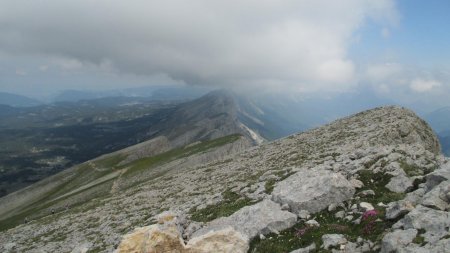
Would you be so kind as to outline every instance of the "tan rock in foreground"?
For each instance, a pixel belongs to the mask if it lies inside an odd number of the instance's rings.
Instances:
[[[229,227],[216,231],[212,231],[208,233],[190,240],[186,246],[181,237],[181,234],[176,225],[176,217],[172,215],[165,215],[159,219],[158,224],[135,229],[134,232],[125,236],[117,249],[116,253],[200,253],[216,252],[217,253],[244,253],[248,251],[249,246],[248,239],[231,227]]]

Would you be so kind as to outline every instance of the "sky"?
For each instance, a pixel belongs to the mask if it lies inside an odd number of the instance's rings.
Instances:
[[[116,89],[154,85],[169,85],[174,84],[228,88],[250,92],[284,92],[301,96],[311,94],[352,92],[359,90],[404,103],[429,103],[436,107],[450,105],[450,35],[448,31],[450,4],[449,0],[309,0],[269,0],[225,1],[203,0],[186,1],[180,0],[136,0],[124,1],[102,0],[34,0],[0,0],[0,91],[12,92],[38,98],[66,89],[91,90]]]

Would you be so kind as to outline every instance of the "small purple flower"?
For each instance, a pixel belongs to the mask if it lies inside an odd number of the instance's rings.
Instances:
[[[363,229],[363,233],[367,235],[372,233],[375,229],[375,221],[377,217],[378,213],[379,215],[378,211],[374,210],[369,210],[365,212],[364,212],[361,219],[365,224],[364,228]]]
[[[368,219],[372,219],[370,218],[375,217],[379,214],[378,213],[376,210],[369,210],[365,212],[364,212],[362,216],[362,220],[364,221]]]
[[[309,229],[308,227],[303,227],[305,228],[297,229],[296,230],[295,235],[298,237],[300,237],[304,235]]]

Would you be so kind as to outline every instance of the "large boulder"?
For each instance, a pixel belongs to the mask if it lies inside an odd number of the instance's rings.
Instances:
[[[231,227],[216,231],[211,231],[201,236],[191,239],[188,243],[183,252],[190,253],[208,253],[212,252],[223,253],[246,253],[249,248],[249,243],[246,237]]]
[[[450,214],[449,212],[437,210],[419,205],[415,209],[410,212],[402,219],[392,226],[393,228],[414,229],[422,229],[426,231],[422,235],[426,242],[433,243],[437,242],[438,240],[447,235],[450,228]]]
[[[195,232],[191,237],[194,238],[203,235],[212,231],[217,231],[227,227],[232,227],[244,235],[249,239],[251,239],[260,234],[266,234],[283,230],[293,226],[296,222],[298,216],[287,211],[283,211],[278,203],[266,199],[254,205],[245,207],[228,217],[219,218],[210,222],[203,228]]]
[[[392,177],[390,181],[386,186],[386,188],[393,192],[399,193],[403,193],[412,188],[413,186],[413,181],[405,175],[402,174],[397,176]]]
[[[331,248],[332,247],[336,247],[340,245],[348,243],[347,242],[347,240],[343,234],[326,234],[322,236],[323,246],[324,249],[327,250]]]
[[[447,196],[449,191],[450,191],[450,181],[444,181],[423,196],[422,205],[441,210],[448,210],[450,206],[449,203],[450,202]]]
[[[406,200],[402,200],[398,201],[389,203],[386,209],[386,218],[390,220],[395,219],[413,210],[414,209],[414,205],[410,202]]]
[[[272,193],[272,199],[276,202],[283,204],[288,204],[292,212],[298,213],[301,210],[306,210],[313,214],[326,208],[331,204],[338,204],[351,198],[355,192],[353,185],[343,176],[340,174],[325,170],[308,169],[304,169],[280,182],[276,185]]]
[[[426,186],[429,188],[427,189],[431,189],[440,184],[441,182],[446,181],[450,181],[450,162],[446,162],[448,163],[443,164],[440,168],[431,173],[427,175],[426,180]]]
[[[174,252],[183,252],[185,245],[181,238],[176,226],[172,225],[161,226],[156,224],[157,225],[153,225],[140,228],[136,228],[131,234],[125,235],[120,244],[116,252],[119,253],[127,253],[131,252],[136,253],[141,253]]]
[[[418,232],[416,229],[408,229],[406,230],[397,230],[393,232],[391,232],[385,235],[382,241],[381,253],[386,253],[397,252],[401,249],[404,248],[412,242],[416,236]]]
[[[230,227],[226,227],[216,231],[211,231],[201,236],[191,239],[186,245],[182,239],[180,228],[176,216],[170,215],[165,215],[159,219],[158,223],[150,226],[135,229],[132,233],[125,236],[115,253],[158,253],[162,252],[173,253],[207,253],[211,252],[224,253],[244,253],[248,251],[249,245],[247,237]]]
[[[315,243],[313,243],[308,246],[303,248],[297,249],[293,251],[289,252],[292,253],[307,253],[314,252],[316,250],[316,246]]]

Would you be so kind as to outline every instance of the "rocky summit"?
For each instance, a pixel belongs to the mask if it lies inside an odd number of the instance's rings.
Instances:
[[[427,123],[407,109],[392,106],[372,109],[336,121],[315,129],[249,148],[235,148],[234,143],[242,142],[242,138],[234,138],[230,141],[202,147],[155,163],[148,164],[139,159],[139,173],[127,179],[130,168],[121,168],[122,173],[116,189],[105,194],[95,194],[86,187],[75,194],[47,198],[45,203],[71,203],[82,196],[84,200],[69,208],[57,208],[51,213],[36,209],[36,215],[25,223],[0,231],[0,252],[7,252],[202,252],[408,252],[450,252],[450,161],[441,154],[439,141]],[[116,163],[126,161],[127,157],[121,157]],[[13,222],[14,214],[10,219],[2,221]]]

